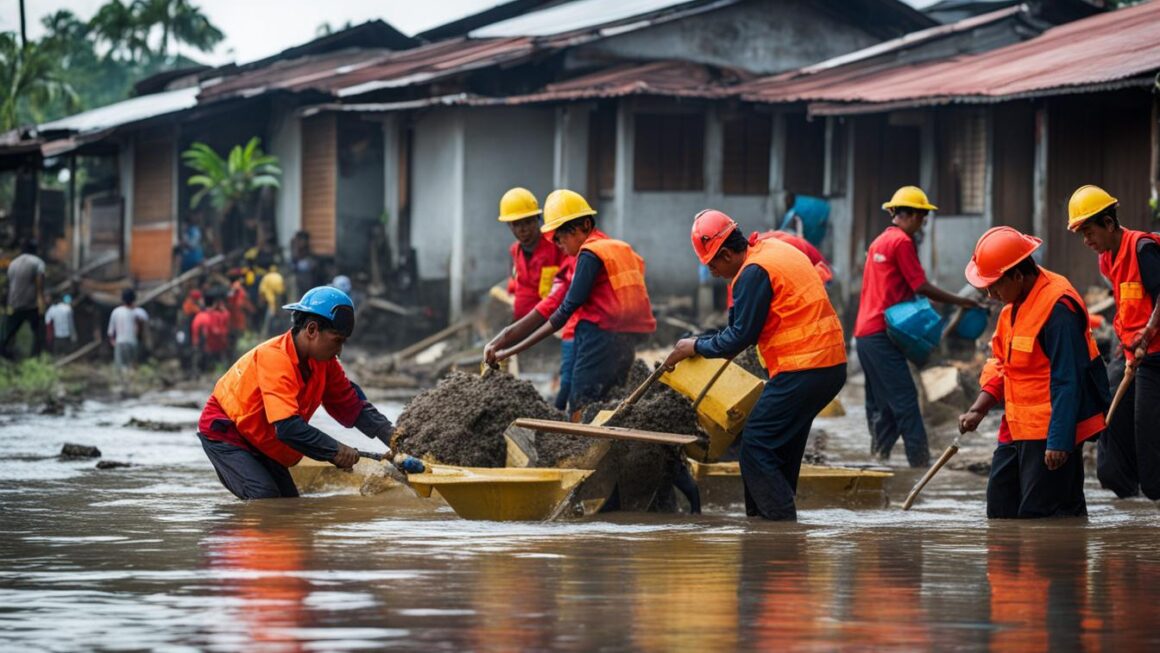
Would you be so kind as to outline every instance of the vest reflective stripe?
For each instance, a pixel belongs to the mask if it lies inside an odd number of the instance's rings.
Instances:
[[[1040,267],[1040,275],[1012,322],[1012,305],[1005,306],[1001,313],[992,343],[993,353],[999,360],[998,366],[989,366],[990,370],[1001,369],[1004,379],[1005,416],[1014,440],[1046,440],[1049,429],[1051,414],[1051,364],[1039,343],[1038,337],[1058,301],[1064,297],[1070,298],[1078,309],[1084,312],[1084,322],[1087,323],[1087,310],[1081,298],[1065,277]],[[1104,416],[1100,413],[1083,419],[1077,424],[1076,442],[1082,442],[1104,429]],[[1085,336],[1090,360],[1094,360],[1100,353],[1088,327]]]
[[[758,265],[769,275],[773,296],[768,314],[757,344],[758,353],[771,378],[781,372],[830,367],[846,361],[845,343],[842,328],[818,275],[806,256],[791,245],[776,239],[761,240],[749,248],[742,269],[750,265]]]
[[[1117,309],[1113,325],[1118,337],[1124,345],[1125,359],[1130,362],[1135,359],[1135,353],[1128,346],[1145,328],[1155,306],[1143,285],[1138,259],[1138,246],[1142,238],[1150,238],[1160,246],[1160,236],[1137,230],[1125,230],[1116,259],[1112,260],[1110,251],[1101,254],[1099,259],[1100,271],[1112,284]],[[1156,338],[1149,344],[1148,353],[1160,352],[1160,338]]]
[[[588,320],[605,330],[623,333],[652,333],[657,328],[645,282],[645,264],[642,258],[625,242],[609,238],[590,237],[581,247],[581,251],[590,251],[602,260],[605,272],[598,277],[587,302],[576,311],[580,320]]]
[[[212,393],[241,436],[265,455],[286,467],[293,466],[301,460],[302,454],[278,440],[275,429],[268,417],[267,399],[280,407],[297,406],[293,414],[279,415],[278,419],[285,419],[296,414],[308,421],[321,404],[330,366],[339,364],[337,360],[325,362],[310,361],[311,375],[309,382],[302,384],[301,373],[297,368],[298,360],[291,333],[287,332],[281,336],[268,340],[243,355],[218,381]]]

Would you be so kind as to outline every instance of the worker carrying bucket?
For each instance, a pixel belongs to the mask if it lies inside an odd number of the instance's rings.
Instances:
[[[1041,240],[1005,226],[992,228],[979,239],[965,273],[968,282],[1004,303],[992,341],[992,355],[980,376],[981,391],[971,408],[959,418],[960,433],[974,431],[990,409],[1002,400],[1005,406],[987,488],[987,517],[1012,518],[1086,516],[1082,445],[1104,431],[1104,412],[1110,400],[1105,367],[1090,330],[1087,310],[1080,296],[1066,278],[1037,265],[1031,255],[1041,245]]]
[[[926,431],[921,416],[917,393],[903,349],[888,335],[887,310],[895,305],[914,300],[917,294],[936,301],[972,308],[981,306],[975,299],[961,297],[930,284],[918,257],[917,241],[929,212],[937,209],[919,187],[905,186],[896,191],[891,199],[881,207],[890,213],[892,224],[871,243],[867,251],[857,317],[854,333],[859,361],[865,375],[865,408],[871,439],[871,452],[886,461],[900,436],[903,440],[909,465],[914,468],[929,465],[930,456]]]
[[[575,267],[561,304],[547,317],[535,309],[502,331],[485,346],[485,362],[493,365],[533,346],[576,318],[569,409],[574,412],[591,403],[602,400],[610,389],[625,379],[635,357],[635,343],[643,335],[653,333],[657,327],[645,283],[645,263],[627,242],[610,238],[596,227],[595,212],[580,194],[560,188],[549,195],[544,206],[544,224],[541,228],[566,255],[575,257]]]
[[[842,327],[824,289],[823,282],[805,254],[779,239],[746,240],[736,222],[720,211],[706,209],[695,217],[691,237],[693,250],[714,276],[731,280],[733,302],[728,326],[715,335],[681,339],[664,363],[669,368],[696,354],[709,358],[729,358],[754,344],[770,376],[741,433],[740,466],[744,486],[747,514],[775,520],[796,520],[795,497],[799,472],[813,418],[838,394],[846,379],[846,357]]]
[[[1109,410],[1107,432],[1097,443],[1097,475],[1103,487],[1110,489],[1120,498],[1135,496],[1141,492],[1150,500],[1160,500],[1160,350],[1160,281],[1160,235],[1122,227],[1117,216],[1118,200],[1098,186],[1086,185],[1076,190],[1070,198],[1068,209],[1068,229],[1082,235],[1084,244],[1099,254],[1099,271],[1111,283],[1116,307],[1114,328],[1122,346],[1124,377],[1116,394],[1120,400],[1114,413]]]
[[[392,423],[368,402],[360,389],[347,378],[338,358],[344,343],[354,330],[354,305],[347,294],[335,288],[323,286],[308,290],[299,301],[282,307],[291,312],[291,328],[281,335],[266,341],[240,357],[217,382],[198,422],[198,438],[224,486],[242,500],[298,496],[298,492],[287,468],[296,465],[303,456],[330,462],[341,469],[351,469],[358,461],[360,453],[307,423],[320,405],[344,427],[356,427],[369,437],[388,443],[393,429]]]

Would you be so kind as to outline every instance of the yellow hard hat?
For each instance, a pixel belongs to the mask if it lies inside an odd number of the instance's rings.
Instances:
[[[500,201],[499,206],[500,213],[497,219],[501,222],[512,222],[531,217],[540,215],[541,211],[534,195],[527,189],[520,187],[516,187],[505,192]]]
[[[548,195],[545,201],[544,212],[544,224],[541,228],[542,233],[551,233],[567,222],[582,217],[595,215],[596,212],[581,195],[573,191],[565,189],[557,189]]]
[[[1068,229],[1075,232],[1086,220],[1099,214],[1108,208],[1118,205],[1118,200],[1103,189],[1094,185],[1084,185],[1076,190],[1071,196],[1068,206]]]
[[[923,190],[916,186],[903,186],[896,191],[889,202],[884,203],[882,207],[885,211],[894,208],[905,207],[930,211],[937,210],[937,206],[932,205],[929,201],[927,196]]]

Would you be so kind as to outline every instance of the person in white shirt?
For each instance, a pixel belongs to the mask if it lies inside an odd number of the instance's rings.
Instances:
[[[144,324],[148,317],[144,310],[134,306],[136,295],[134,289],[125,289],[122,293],[123,304],[114,309],[110,317],[108,329],[108,336],[114,347],[114,360],[119,376],[123,374],[134,366],[137,358],[140,335]]]
[[[75,345],[77,339],[73,311],[71,304],[71,298],[70,294],[63,294],[59,301],[51,306],[45,314],[45,324],[47,329],[51,329],[52,339],[51,347],[53,353],[58,355],[69,353]]]

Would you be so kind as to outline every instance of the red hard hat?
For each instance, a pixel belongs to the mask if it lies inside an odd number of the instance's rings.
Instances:
[[[189,294],[190,298],[195,299],[201,299],[202,295],[201,291],[196,289],[192,289]]]
[[[691,238],[693,248],[700,261],[706,265],[713,259],[728,236],[738,227],[737,223],[724,213],[716,210],[706,209],[696,215],[692,229]]]
[[[993,227],[983,234],[978,241],[971,259],[966,267],[965,274],[967,281],[973,286],[980,288],[988,287],[1000,279],[1002,275],[1034,252],[1041,245],[1042,240],[1036,237],[1024,234],[1009,226]]]

